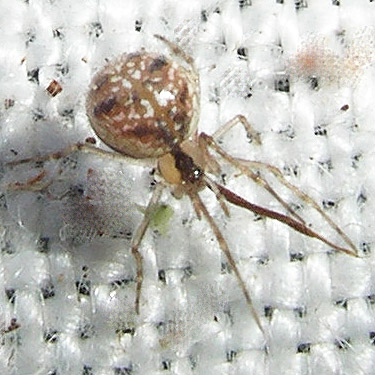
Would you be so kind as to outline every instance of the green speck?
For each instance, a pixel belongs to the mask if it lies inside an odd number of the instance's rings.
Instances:
[[[162,204],[158,204],[151,210],[150,215],[150,227],[158,231],[163,235],[167,234],[169,227],[169,222],[174,212],[170,205]],[[145,214],[146,210],[144,207],[137,205],[138,210],[144,214]]]
[[[161,204],[156,206],[151,214],[150,226],[154,229],[158,230],[162,235],[164,235],[168,232],[170,219],[173,215],[173,210],[169,205]]]

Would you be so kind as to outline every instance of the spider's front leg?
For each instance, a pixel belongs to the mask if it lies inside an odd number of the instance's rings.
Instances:
[[[278,168],[272,165],[266,163],[248,160],[237,158],[236,161],[241,164],[245,167],[252,168],[259,170],[263,170],[271,173],[277,178],[279,182],[291,191],[300,199],[311,207],[320,214],[323,218],[331,227],[346,243],[356,254],[359,251],[351,240],[343,231],[323,210],[315,200],[301,190],[296,186],[289,182]]]
[[[221,136],[231,129],[234,125],[239,124],[244,125],[245,129],[252,128],[251,126],[243,116],[237,117],[227,123],[212,136],[202,133],[199,136],[199,143],[208,160],[213,157],[209,154],[209,149],[213,150],[225,160],[236,168],[243,174],[250,178],[269,192],[289,213],[291,217],[274,212],[275,214],[268,215],[265,213],[272,210],[266,210],[264,215],[282,222],[296,230],[308,236],[316,238],[334,248],[335,250],[344,252],[350,255],[357,256],[358,251],[354,244],[335,222],[321,209],[317,202],[297,187],[286,180],[279,169],[266,163],[236,158],[230,155],[219,146],[215,137]],[[305,202],[318,212],[323,218],[336,232],[344,241],[349,246],[350,250],[334,244],[323,236],[313,231],[308,227],[303,219],[284,201],[261,175],[255,171],[263,170],[271,173],[286,187],[301,200]],[[225,196],[225,190],[221,189],[226,199],[237,205],[236,200],[231,201],[230,194]],[[253,211],[250,206],[246,207],[243,207]]]
[[[271,194],[293,217],[305,225],[304,219],[295,212],[288,204],[271,186],[258,172],[253,170],[254,168],[242,165],[238,158],[233,157],[224,151],[218,144],[217,140],[237,125],[242,125],[247,133],[254,141],[256,145],[261,145],[261,140],[259,135],[243,115],[238,115],[224,124],[211,136],[204,133],[199,134],[198,141],[200,148],[205,156],[207,165],[216,165],[217,163],[209,152],[209,148],[213,149],[217,153],[236,168],[243,174],[252,179],[256,183],[261,186]]]
[[[232,157],[227,153],[218,145],[217,140],[225,134],[236,125],[242,125],[247,133],[252,136],[256,144],[261,145],[260,138],[254,138],[253,134],[258,134],[244,116],[238,115],[223,125],[214,133],[209,142],[205,141],[203,143],[210,146],[226,160],[246,175],[265,188],[275,199],[279,201],[288,212],[303,224],[306,224],[304,220],[280,197],[263,177],[254,171],[264,171],[273,174],[277,179],[283,185],[299,198],[319,213],[328,224],[344,241],[357,255],[358,250],[354,244],[338,225],[326,214],[315,200],[287,180],[278,168],[267,163]]]

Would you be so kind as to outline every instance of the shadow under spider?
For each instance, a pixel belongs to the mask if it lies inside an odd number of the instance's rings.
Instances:
[[[145,52],[125,54],[118,59],[109,63],[94,76],[91,84],[86,107],[91,126],[104,143],[117,152],[107,152],[88,143],[74,144],[61,151],[39,157],[32,157],[7,163],[10,167],[31,162],[43,162],[60,159],[74,152],[83,152],[124,162],[134,163],[136,159],[151,159],[159,177],[142,219],[131,240],[131,251],[137,264],[137,279],[135,309],[139,315],[143,276],[143,264],[139,248],[151,221],[164,189],[169,186],[173,195],[178,199],[185,195],[190,198],[198,219],[205,218],[236,277],[254,319],[266,340],[268,336],[253,306],[252,299],[224,237],[220,229],[206,207],[199,194],[203,189],[208,188],[214,193],[225,215],[230,216],[227,202],[243,208],[263,217],[274,219],[307,236],[317,239],[337,251],[353,256],[357,256],[357,249],[349,238],[325,213],[313,199],[285,179],[280,170],[275,167],[265,163],[232,157],[219,146],[217,140],[235,126],[241,124],[255,143],[261,144],[259,137],[245,117],[239,115],[219,128],[212,136],[191,130],[197,124],[199,91],[198,77],[191,57],[187,56],[178,46],[160,36],[155,36],[165,43],[176,57],[182,60],[182,64],[164,56]],[[253,204],[212,179],[209,175],[219,176],[220,171],[219,158],[214,156],[213,152],[240,172],[268,191],[286,210],[287,215]],[[346,244],[348,248],[337,245],[307,226],[305,222],[278,194],[261,174],[260,171],[267,171],[274,175],[285,187],[319,213],[329,226],[333,228]],[[46,174],[43,172],[23,183],[17,182],[8,186],[12,190],[40,190],[47,189],[51,181],[45,181]]]

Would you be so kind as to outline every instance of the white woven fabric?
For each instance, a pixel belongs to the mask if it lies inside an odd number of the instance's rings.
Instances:
[[[367,0],[196,0],[185,1],[141,0],[0,0],[0,134],[1,138],[0,277],[0,374],[26,375],[231,374],[373,374],[375,358],[373,219],[375,179],[373,170],[374,82],[375,2]],[[232,208],[228,219],[211,193],[203,191],[202,198],[224,234],[254,301],[255,308],[267,335],[261,335],[235,278],[205,220],[198,221],[188,199],[176,200],[166,191],[161,201],[173,212],[171,218],[154,223],[141,245],[144,260],[144,283],[139,317],[134,311],[136,265],[130,251],[130,241],[149,199],[153,178],[150,167],[79,154],[40,165],[31,163],[10,169],[6,162],[26,157],[48,154],[94,135],[85,114],[85,97],[92,75],[112,56],[142,49],[165,52],[167,48],[152,35],[160,34],[179,45],[194,58],[201,79],[201,112],[199,130],[210,134],[236,115],[243,114],[260,134],[262,146],[253,144],[239,125],[222,138],[222,146],[233,155],[276,165],[289,181],[314,198],[359,248],[359,259],[338,253],[325,244],[306,237],[276,221],[260,218],[242,209]],[[228,187],[253,202],[284,213],[284,209],[262,189],[223,162],[222,178]],[[344,245],[338,235],[307,205],[270,176],[271,185],[301,214],[309,225],[335,243]],[[10,187],[39,175],[48,184],[40,191],[18,191]],[[58,81],[64,90],[53,98],[45,91],[52,80]]]

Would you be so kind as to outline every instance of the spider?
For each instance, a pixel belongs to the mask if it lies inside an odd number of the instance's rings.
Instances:
[[[253,306],[252,299],[222,232],[200,197],[200,192],[207,188],[213,192],[225,215],[230,216],[228,203],[241,207],[263,217],[277,220],[305,235],[319,240],[335,250],[357,257],[356,247],[341,229],[326,215],[315,201],[285,179],[279,169],[266,163],[232,157],[218,144],[218,139],[236,125],[242,125],[254,142],[260,144],[260,137],[244,116],[238,115],[222,126],[212,135],[197,132],[196,127],[199,115],[199,80],[193,59],[174,43],[159,35],[154,35],[168,47],[171,57],[143,51],[123,55],[107,63],[93,78],[87,95],[86,108],[88,118],[93,129],[99,138],[115,152],[106,151],[94,146],[91,137],[87,142],[74,144],[61,151],[39,157],[32,157],[10,162],[11,166],[32,162],[43,162],[59,159],[79,151],[119,160],[132,162],[136,159],[153,160],[158,179],[142,219],[131,240],[131,251],[136,263],[136,286],[135,311],[139,315],[143,277],[143,261],[139,249],[164,189],[169,187],[173,196],[178,199],[187,195],[190,199],[198,219],[205,219],[212,231],[233,272],[252,315],[260,330],[265,333],[259,317]],[[240,172],[268,191],[286,209],[287,215],[254,204],[236,194],[210,176],[219,176],[220,170],[219,158],[230,164]],[[347,244],[347,248],[337,245],[307,226],[304,220],[283,200],[262,175],[266,171],[272,174],[299,198],[314,208]],[[49,182],[44,182],[47,173],[43,172],[23,183],[14,183],[10,188],[16,190],[40,190],[48,186]]]

